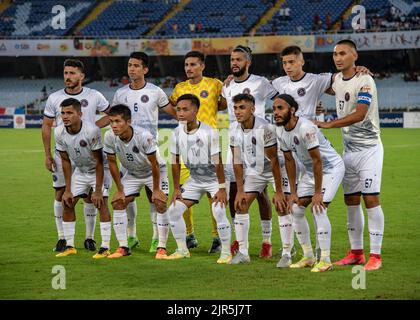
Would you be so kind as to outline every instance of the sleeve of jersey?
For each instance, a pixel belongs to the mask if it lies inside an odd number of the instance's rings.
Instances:
[[[303,142],[307,150],[315,149],[315,148],[319,147],[319,142],[317,134],[317,127],[314,126],[316,125],[308,125],[306,126],[302,126],[302,132],[301,130],[302,138]]]
[[[222,92],[223,84],[220,80],[216,79],[215,78],[217,91],[216,93],[218,98],[219,97],[222,95],[223,96]]]
[[[271,147],[277,144],[277,137],[275,132],[272,126],[270,125],[266,125],[264,129],[264,147],[267,148]]]
[[[97,109],[99,112],[103,112],[108,109],[108,108],[110,105],[107,99],[104,97],[102,93],[98,92],[97,91],[98,96],[97,101]]]
[[[174,130],[172,133],[172,135],[170,143],[170,153],[175,155],[179,155],[180,154],[179,150],[178,137],[178,130]]]
[[[94,151],[99,150],[103,148],[102,140],[101,136],[101,132],[99,128],[97,127],[96,127],[90,132],[91,150]]]
[[[52,105],[51,99],[50,96],[47,100],[46,105],[44,111],[44,115],[49,118],[55,118],[56,116],[56,114]]]
[[[172,92],[172,93],[169,98],[170,103],[174,105],[176,105],[176,102],[179,96],[179,92],[178,94],[179,89],[179,85],[176,85]]]
[[[361,82],[360,89],[358,93],[358,96],[357,103],[360,104],[368,105],[369,107],[372,101],[372,95],[374,88],[374,83],[372,83],[371,78],[365,77],[366,80],[363,80],[363,82]]]
[[[160,88],[158,88],[158,104],[159,108],[161,108],[166,107],[169,103],[168,97],[167,96],[164,91]]]
[[[151,155],[155,153],[157,148],[156,141],[153,136],[150,133],[146,132],[146,133],[144,136],[143,143],[143,147],[146,155]]]
[[[230,126],[229,131],[229,141],[230,147],[238,147],[238,142],[237,135],[236,131],[234,127]]]
[[[278,93],[277,91],[272,84],[272,83],[265,78],[264,79],[261,84],[262,88],[261,89],[264,94],[264,98],[268,98],[272,100],[276,97]]]
[[[215,155],[220,153],[219,135],[219,133],[217,129],[213,129],[212,131],[211,129],[211,137],[210,141],[211,145],[210,144],[211,155]]]
[[[115,105],[119,104],[118,91],[114,94],[113,99],[111,105],[111,106],[115,106]]]
[[[319,91],[319,94],[321,94],[331,87],[332,83],[332,79],[333,75],[330,73],[322,73],[317,75],[317,79]]]
[[[115,145],[114,145],[112,136],[110,131],[108,131],[105,133],[104,140],[104,147],[103,149],[105,153],[110,154],[114,154],[116,153],[115,149]]]
[[[66,149],[62,139],[61,140],[60,134],[61,130],[57,129],[54,131],[55,139],[55,146],[56,150],[64,152],[66,151]]]

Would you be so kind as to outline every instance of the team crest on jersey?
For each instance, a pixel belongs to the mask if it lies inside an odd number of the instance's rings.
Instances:
[[[144,95],[141,97],[141,101],[144,103],[146,103],[150,100],[149,99],[148,95]]]
[[[345,101],[349,101],[350,99],[350,94],[351,93],[347,92],[345,94]]]
[[[205,98],[207,98],[209,94],[208,91],[204,90],[200,92],[200,97]]]
[[[56,175],[52,175],[52,178],[55,183],[58,179]]]
[[[199,147],[203,147],[204,145],[204,143],[200,140],[202,139],[197,138],[196,143]]]
[[[86,147],[87,146],[87,142],[84,140],[80,140],[79,145],[82,147]]]
[[[133,146],[132,150],[133,152],[138,154],[139,152],[139,150],[137,146]]]
[[[88,105],[88,101],[85,99],[83,99],[80,101],[81,107],[87,107]]]
[[[251,92],[252,91],[248,88],[246,88],[243,90],[243,94],[250,94]]]
[[[299,145],[299,141],[296,135],[295,137],[294,135],[293,140],[296,145]]]
[[[251,142],[252,140],[252,144],[256,145],[256,138],[254,137],[253,136]]]
[[[185,191],[185,190],[182,186],[180,189],[181,193],[184,193]]]
[[[305,88],[299,88],[297,91],[298,95],[301,97],[305,95],[306,93],[306,92]]]

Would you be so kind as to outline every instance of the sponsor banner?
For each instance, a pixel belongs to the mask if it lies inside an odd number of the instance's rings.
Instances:
[[[314,36],[308,35],[306,36],[281,36],[253,37],[186,39],[94,39],[73,39],[5,40],[0,40],[0,56],[127,56],[134,51],[143,51],[152,56],[181,56],[192,50],[200,50],[209,55],[216,54],[223,54],[228,55],[234,47],[240,44],[248,46],[252,49],[253,53],[278,53],[285,47],[289,45],[299,45],[304,52],[314,52]]]
[[[205,39],[196,38],[192,39],[192,50],[197,50],[202,52],[207,55],[229,55],[234,48],[238,45],[244,45],[250,47],[253,54],[274,53],[279,53],[286,47],[292,45],[300,46],[303,52],[314,52],[314,35],[307,35],[305,36],[275,36],[253,37],[220,38],[203,38]]]
[[[158,126],[159,129],[164,128],[176,128],[178,125],[178,120],[174,119],[173,117],[166,113],[159,113]]]
[[[404,118],[404,128],[420,128],[420,112],[404,112],[403,116]]]
[[[13,128],[14,124],[14,116],[12,115],[0,115],[0,128]]]
[[[14,128],[17,129],[25,129],[25,115],[21,114],[16,115],[16,114],[12,117],[14,117]]]
[[[389,50],[412,49],[420,48],[420,30],[414,30],[412,31],[379,32],[369,33],[332,34],[327,34],[315,36],[315,52],[332,52],[335,45],[339,40],[350,39],[355,42],[359,51],[376,50]]]
[[[42,127],[43,117],[42,115],[26,115],[26,117],[25,124],[26,128],[40,128]]]
[[[381,113],[379,114],[380,118],[380,127],[398,127],[402,128],[404,123],[404,120],[403,113]]]

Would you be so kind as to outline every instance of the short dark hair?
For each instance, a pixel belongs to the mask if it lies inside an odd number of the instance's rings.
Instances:
[[[246,101],[251,102],[254,106],[255,104],[255,99],[251,94],[245,93],[241,93],[236,95],[232,98],[232,100],[234,103],[238,103],[240,101]]]
[[[194,57],[192,58],[197,58],[203,63],[205,63],[205,56],[202,52],[198,51],[189,51],[184,57],[184,62],[187,58]]]
[[[81,105],[80,101],[74,98],[67,98],[61,102],[60,107],[67,107],[72,106],[75,110],[80,112],[81,110]]]
[[[251,59],[252,61],[252,50],[247,46],[239,45],[235,47],[232,52],[241,52],[246,54],[250,61]]]
[[[301,48],[298,46],[289,46],[285,48],[284,48],[281,53],[281,56],[291,55],[292,54],[297,55],[302,54]]]
[[[126,120],[126,121],[131,119],[131,111],[129,107],[123,104],[118,104],[111,107],[108,114],[110,116],[114,116],[121,115],[124,120]]]
[[[351,47],[357,51],[357,47],[355,42],[350,39],[344,39],[337,42],[337,45],[343,44],[347,45]]]
[[[298,104],[294,98],[291,95],[287,94],[281,94],[277,96],[276,95],[276,99],[281,99],[285,101],[289,104],[290,107],[294,107],[296,112],[298,109]]]
[[[83,62],[77,59],[66,59],[64,62],[63,67],[68,67],[68,66],[77,68],[83,73],[85,73],[85,68]]]
[[[149,58],[147,54],[143,52],[137,51],[131,53],[129,58],[133,58],[141,61],[144,67],[148,67],[149,63]]]
[[[188,100],[199,109],[200,105],[200,101],[198,97],[192,94],[183,94],[185,95],[181,95],[177,100],[177,105],[180,101],[184,100]]]

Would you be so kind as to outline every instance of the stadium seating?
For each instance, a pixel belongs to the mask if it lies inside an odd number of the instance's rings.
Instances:
[[[13,5],[4,11],[0,16],[0,34],[7,36],[62,36],[69,32],[81,18],[87,14],[94,6],[96,1],[92,0],[84,0],[80,1],[70,0],[66,1],[46,0],[34,0],[30,1],[16,0]],[[57,5],[63,5],[66,10],[65,29],[54,29],[52,26],[52,18],[58,14],[52,13],[52,8]]]
[[[164,36],[187,37],[199,37],[232,36],[240,36],[247,32],[270,7],[269,1],[241,0],[207,1],[197,0],[193,0],[186,5],[184,9],[169,20],[158,30],[157,35]],[[196,24],[195,31],[191,32],[189,28],[189,24]],[[202,30],[199,30],[198,24],[202,24]],[[177,25],[177,30],[173,29],[173,24]]]
[[[0,107],[7,108],[21,108],[30,105],[34,108],[40,108],[40,106],[44,107],[45,102],[42,102],[43,98],[42,88],[43,90],[44,85],[47,93],[48,94],[57,90],[63,87],[63,80],[54,78],[38,80],[12,78],[0,78]]]
[[[391,77],[380,80],[375,79],[378,95],[379,109],[385,111],[394,110],[392,111],[400,110],[404,111],[408,108],[413,107],[419,107],[420,95],[419,82],[407,82],[403,80],[403,74],[392,74]],[[324,105],[329,110],[335,110],[335,97],[324,94],[321,99]]]
[[[173,4],[166,1],[152,1],[147,1],[142,2],[126,1],[115,1],[96,18],[93,22],[89,24],[80,31],[81,35],[94,37],[101,36],[105,34],[111,37],[116,37],[120,36],[129,37],[137,37],[146,33],[155,24],[161,20],[168,11],[172,8]]]
[[[351,0],[338,1],[334,0],[304,0],[300,1],[292,0],[286,0],[279,10],[274,15],[270,21],[257,30],[260,33],[289,33],[298,31],[301,32],[307,32],[312,30],[312,26],[314,15],[318,14],[323,23],[322,29],[326,31],[325,21],[326,16],[329,12],[332,22],[336,21],[344,12],[352,2]],[[283,10],[287,8],[289,8],[288,13]]]

